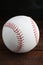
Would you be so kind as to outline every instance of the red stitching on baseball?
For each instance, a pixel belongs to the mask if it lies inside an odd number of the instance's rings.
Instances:
[[[20,29],[13,23],[8,22],[8,24],[7,22],[4,26],[11,28],[16,34],[18,41],[18,45],[16,50],[17,52],[20,51],[21,47],[22,48],[24,41],[24,37]]]
[[[38,36],[36,27],[34,22],[31,18],[31,21],[33,29],[34,34],[36,41],[37,44],[38,42]]]

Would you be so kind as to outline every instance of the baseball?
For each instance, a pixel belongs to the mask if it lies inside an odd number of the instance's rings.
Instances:
[[[13,17],[6,22],[3,27],[2,31],[2,35],[3,41],[7,48],[13,52],[20,53],[29,52],[31,50],[38,44],[39,40],[39,29],[37,25],[34,20],[30,17],[21,15],[22,16],[17,16]]]

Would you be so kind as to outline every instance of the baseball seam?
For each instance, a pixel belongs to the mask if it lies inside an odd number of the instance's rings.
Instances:
[[[13,23],[8,22],[8,24],[7,22],[4,26],[11,28],[16,34],[18,42],[18,45],[16,49],[16,52],[19,52],[23,46],[24,44],[23,45],[24,41],[24,37],[22,31],[18,28],[20,27],[16,27],[18,26]]]
[[[31,21],[32,25],[35,38],[36,42],[37,44],[38,42],[38,37],[37,30],[35,24],[31,18]]]

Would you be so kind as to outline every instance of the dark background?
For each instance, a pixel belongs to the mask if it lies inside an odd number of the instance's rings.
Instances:
[[[43,0],[1,0],[0,3],[0,17],[3,18],[3,17],[10,18],[17,15],[25,15],[30,16],[35,19],[40,19],[38,20],[43,19]]]

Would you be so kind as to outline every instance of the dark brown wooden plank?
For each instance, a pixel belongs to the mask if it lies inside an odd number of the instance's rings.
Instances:
[[[35,65],[33,64],[38,65],[43,65],[43,51],[33,51],[23,54],[17,54],[13,53],[13,54],[7,51],[1,51],[0,54],[0,65],[25,65],[23,64],[28,65]]]

